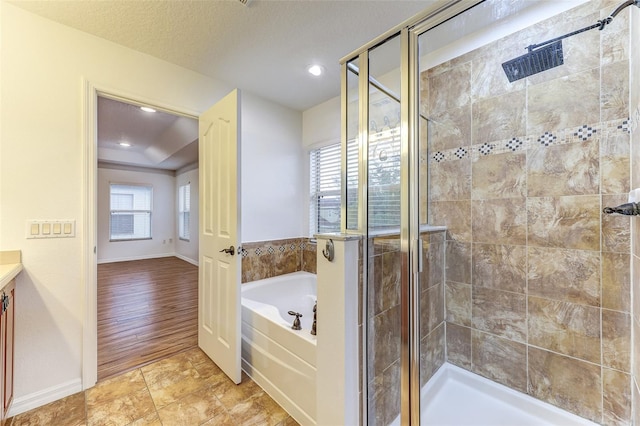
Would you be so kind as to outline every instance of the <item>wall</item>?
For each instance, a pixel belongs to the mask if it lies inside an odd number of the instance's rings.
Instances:
[[[182,171],[178,170],[175,179],[175,195],[177,200],[178,188],[186,183],[190,183],[191,210],[190,213],[190,241],[180,240],[178,237],[179,233],[178,228],[178,219],[176,219],[175,238],[175,252],[178,257],[197,265],[199,257],[199,191],[199,168]]]
[[[243,91],[241,97],[241,203],[242,243],[248,242],[300,237],[306,234],[303,225],[308,191],[304,185],[304,168],[301,160],[302,114]]]
[[[177,237],[176,226],[176,180],[171,172],[150,172],[119,170],[98,167],[98,189],[97,196],[98,208],[97,212],[98,218],[98,263],[103,263],[171,256],[175,253],[175,241]],[[110,242],[110,183],[121,184],[143,184],[152,186],[152,209],[151,240],[120,241]]]
[[[109,87],[153,104],[167,106],[197,115],[232,90],[231,86],[154,58],[52,22],[26,12],[7,2],[2,2],[0,29],[2,44],[0,55],[2,82],[0,98],[1,109],[0,158],[0,250],[21,249],[25,270],[17,279],[16,302],[15,405],[36,401],[44,402],[52,395],[63,396],[81,389],[82,342],[85,301],[83,271],[86,253],[82,252],[82,243],[87,231],[83,216],[84,139],[82,135],[83,95],[83,78],[105,87]],[[30,219],[76,219],[76,237],[68,239],[25,240],[25,222]]]
[[[509,84],[500,64],[523,53],[522,46],[579,28],[608,15],[618,2],[594,1],[429,69],[422,74],[422,110],[431,120],[429,150],[422,153],[429,166],[429,224],[448,226],[446,257],[446,336],[448,361],[601,424],[629,424],[631,415],[630,388],[631,364],[629,262],[630,243],[629,218],[601,215],[602,207],[625,203],[630,186],[629,85],[629,11],[622,12],[604,32],[590,31],[564,41],[565,65]]]

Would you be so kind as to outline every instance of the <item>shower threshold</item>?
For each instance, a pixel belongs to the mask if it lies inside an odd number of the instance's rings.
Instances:
[[[595,425],[597,424],[525,394],[516,391],[446,362],[423,388],[421,394],[421,424],[431,426],[520,426]]]

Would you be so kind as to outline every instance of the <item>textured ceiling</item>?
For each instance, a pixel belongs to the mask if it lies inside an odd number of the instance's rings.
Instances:
[[[209,76],[297,110],[304,110],[326,100],[339,95],[339,59],[429,6],[434,0],[411,1],[397,0],[253,0],[248,7],[235,0],[193,1],[186,0],[154,1],[20,0],[10,2],[19,7],[55,21]],[[307,65],[319,62],[327,71],[321,79],[310,76],[306,71]]]

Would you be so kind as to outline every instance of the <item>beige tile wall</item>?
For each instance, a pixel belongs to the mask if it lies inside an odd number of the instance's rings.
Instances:
[[[638,131],[630,132],[638,120],[629,112],[638,109],[639,49],[630,49],[630,12],[621,12],[606,30],[585,32],[564,41],[565,65],[510,84],[499,65],[523,52],[524,47],[579,28],[608,15],[619,1],[596,0],[430,69],[422,73],[422,111],[431,119],[428,158],[430,187],[429,224],[448,226],[446,252],[446,347],[447,361],[602,424],[631,424],[631,323],[630,282],[631,218],[602,215],[602,208],[626,202],[631,181],[630,164],[640,166],[640,153],[630,150],[631,137],[638,145]],[[640,336],[640,316],[634,315],[633,332]],[[640,266],[640,251],[635,250],[633,260]],[[640,235],[634,222],[634,239],[640,242]],[[634,176],[634,187],[640,187],[640,176]],[[636,273],[634,284],[640,287],[640,273]],[[630,80],[630,56],[633,69]],[[640,400],[637,385],[635,399]]]
[[[242,259],[242,283],[249,282],[293,272],[302,271],[316,274],[316,243],[305,237],[297,238],[243,243],[240,252]]]

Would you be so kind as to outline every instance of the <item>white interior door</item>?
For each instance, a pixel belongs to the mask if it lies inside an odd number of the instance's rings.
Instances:
[[[237,252],[240,237],[238,197],[239,159],[238,141],[239,125],[239,92],[234,90],[199,117],[199,162],[200,208],[198,340],[201,349],[236,383],[241,382],[241,318],[240,279],[241,257]]]

